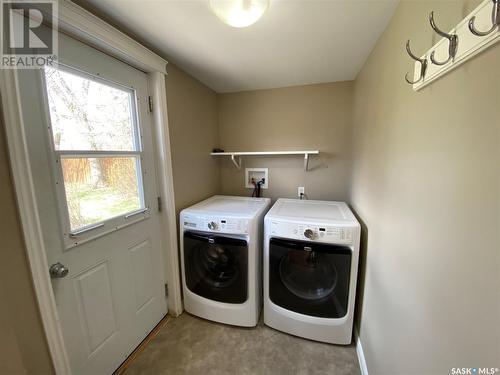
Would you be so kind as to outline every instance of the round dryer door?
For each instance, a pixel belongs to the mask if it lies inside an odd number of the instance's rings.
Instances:
[[[326,254],[316,252],[309,248],[306,250],[290,250],[286,255],[281,258],[279,265],[279,272],[281,280],[290,292],[301,298],[309,300],[318,300],[327,296],[333,292],[337,283],[337,272],[335,264],[329,261]]]
[[[273,303],[288,310],[306,315],[327,318],[342,318],[347,312],[352,252],[348,247],[295,240],[288,240],[271,237],[269,245],[269,297]]]

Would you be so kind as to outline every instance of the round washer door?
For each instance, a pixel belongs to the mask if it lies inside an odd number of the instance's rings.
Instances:
[[[195,272],[199,278],[203,279],[206,284],[215,288],[225,288],[229,287],[234,283],[238,281],[239,271],[238,263],[234,254],[230,249],[218,243],[205,242],[201,242],[193,247],[190,259],[190,263],[193,267],[193,272]]]
[[[200,296],[216,301],[228,303],[244,303],[248,297],[248,245],[245,240],[188,231],[184,233],[184,270],[187,288],[192,292]]]

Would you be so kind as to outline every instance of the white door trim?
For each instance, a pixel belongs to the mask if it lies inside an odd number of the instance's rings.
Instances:
[[[179,260],[177,248],[177,221],[174,197],[174,191],[170,141],[168,121],[166,85],[165,74],[159,72],[149,73],[150,87],[150,92],[154,99],[153,104],[154,125],[153,134],[155,146],[155,153],[159,172],[158,179],[161,196],[169,198],[162,201],[163,207],[161,221],[162,226],[168,230],[162,232],[162,243],[169,245],[166,253],[165,272],[167,285],[169,286],[169,294],[167,307],[172,315],[177,316],[181,314],[183,310],[179,269]]]
[[[166,69],[168,62],[136,41],[83,8],[68,0],[58,0],[58,24],[59,30],[98,49],[135,67],[147,73],[157,72],[166,73]]]
[[[167,282],[169,286],[168,308],[170,313],[177,315],[182,312],[182,306],[176,232],[176,219],[166,98],[165,79],[167,61],[163,59],[110,25],[68,0],[60,0],[58,16],[59,30],[133,66],[147,73],[154,104],[155,159],[157,163],[160,183],[159,192],[163,202],[162,221],[166,228],[162,240]],[[21,111],[17,71],[4,69],[0,71],[0,92],[10,161],[25,243],[35,291],[46,336],[56,374],[70,374],[71,370],[65,346],[50,278],[48,272],[48,265],[34,190]]]

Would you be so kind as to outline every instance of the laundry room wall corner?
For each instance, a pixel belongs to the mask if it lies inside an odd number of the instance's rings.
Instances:
[[[214,91],[189,75],[173,64],[169,63],[167,79],[167,93],[170,139],[172,158],[175,199],[177,214],[184,208],[220,192],[220,173],[217,161],[209,156],[213,148],[218,145],[219,137],[218,128],[217,95]]]

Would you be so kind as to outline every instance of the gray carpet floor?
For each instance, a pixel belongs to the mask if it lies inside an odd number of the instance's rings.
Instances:
[[[315,342],[285,334],[265,326],[261,321],[256,328],[241,328],[219,324],[198,318],[185,313],[177,318],[171,318],[126,371],[125,375],[144,374],[167,374],[222,375],[229,374],[233,375],[248,374],[262,375],[273,374],[303,374],[356,375],[360,374],[356,353],[354,345],[340,346]]]

